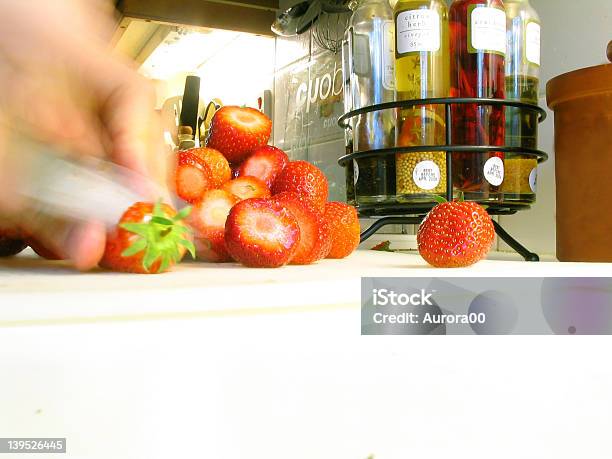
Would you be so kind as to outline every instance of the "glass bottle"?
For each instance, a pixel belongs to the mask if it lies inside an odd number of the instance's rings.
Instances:
[[[396,100],[407,100],[442,97],[449,97],[449,70],[448,9],[444,0],[398,0],[394,9],[396,43],[395,50],[395,66]],[[398,200],[415,201],[421,200],[432,201],[431,194],[443,194],[446,190],[446,152],[420,152],[396,155],[396,183]],[[436,145],[445,143],[444,105],[429,105],[399,110],[396,131],[396,146]]]
[[[342,64],[343,86],[343,90],[344,112],[346,113],[352,110],[352,99],[350,78],[349,32],[347,28],[342,43]],[[346,199],[347,203],[354,206],[356,205],[355,186],[355,175],[354,160],[347,163],[345,167],[346,177]],[[353,154],[353,124],[349,123],[350,128],[344,130],[345,142],[345,155]]]
[[[505,0],[507,19],[507,45],[506,68],[506,98],[538,105],[540,61],[540,39],[541,27],[538,14],[527,0]],[[526,155],[507,154],[504,162],[505,176],[502,188],[505,201],[515,201],[528,204],[535,201],[537,174],[537,159]],[[518,108],[506,107],[506,145],[511,146],[537,149],[538,113]]]
[[[351,110],[394,100],[394,48],[392,12],[387,0],[361,0],[357,5],[351,17],[347,31],[349,56],[347,61],[350,87]],[[378,156],[359,159],[353,162],[355,199],[358,205],[392,201],[395,197],[395,161],[392,156],[378,155]],[[353,118],[351,122],[353,147],[354,152],[394,147],[394,115],[392,110],[367,113]]]
[[[505,98],[506,15],[502,0],[454,0],[449,11],[451,69],[450,80],[452,97]],[[463,192],[466,199],[481,201],[498,200],[500,196],[500,186],[504,179],[503,152],[482,153],[466,152],[453,154],[453,183],[455,190]],[[460,145],[503,145],[505,141],[505,119],[503,106],[491,106],[472,104],[463,104],[452,106],[452,143]]]

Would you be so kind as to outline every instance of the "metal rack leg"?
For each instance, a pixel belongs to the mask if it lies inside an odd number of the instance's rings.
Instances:
[[[507,244],[525,259],[525,261],[532,262],[536,262],[540,261],[539,256],[535,253],[531,252],[521,244],[502,228],[497,222],[493,221],[493,222],[497,235]]]
[[[366,240],[374,234],[381,228],[388,225],[397,224],[420,224],[423,217],[383,217],[375,220],[373,224],[362,232],[360,236],[360,242],[364,242]]]

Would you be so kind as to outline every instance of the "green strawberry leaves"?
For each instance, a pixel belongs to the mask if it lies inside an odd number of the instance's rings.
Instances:
[[[118,226],[140,237],[120,254],[124,257],[134,256],[144,251],[142,262],[144,268],[148,273],[159,260],[159,265],[155,272],[160,273],[166,271],[171,265],[179,262],[183,248],[189,252],[191,256],[195,259],[195,246],[190,239],[191,231],[182,221],[191,213],[191,207],[187,206],[172,217],[166,215],[159,200],[155,204],[150,220],[141,223],[127,222]]]

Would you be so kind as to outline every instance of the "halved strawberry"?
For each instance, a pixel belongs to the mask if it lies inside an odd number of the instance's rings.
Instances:
[[[186,151],[200,157],[210,169],[212,176],[212,184],[213,188],[220,188],[223,184],[231,179],[232,171],[226,158],[219,151],[212,148],[201,147],[187,150]]]
[[[224,236],[226,219],[232,207],[238,202],[238,198],[226,191],[222,190],[210,190],[204,194],[203,199],[193,207],[192,211],[186,221],[194,230],[194,244],[196,248],[196,255],[198,259],[206,261],[217,262],[232,261],[228,253],[225,244]]]
[[[279,267],[288,263],[297,249],[300,238],[300,229],[298,223],[293,215],[279,203],[273,200],[255,198],[241,201],[232,208],[227,219],[225,229],[225,241],[228,252],[234,259],[247,266],[256,267]]]
[[[269,189],[263,181],[255,177],[246,176],[236,178],[225,183],[222,188],[223,190],[227,191],[235,196],[240,200],[252,198],[268,198],[271,194]]]
[[[298,247],[295,254],[289,263],[294,264],[310,264],[326,257],[331,249],[332,242],[328,235],[328,225],[321,212],[315,207],[311,201],[306,198],[300,197],[297,193],[291,192],[283,192],[273,197],[273,200],[279,203],[293,214],[297,221],[300,228],[300,239]]]
[[[328,195],[328,180],[319,168],[308,162],[304,161],[292,161],[285,166],[274,182],[271,189],[273,195],[286,191],[295,192],[312,200],[316,207],[323,213]]]
[[[217,111],[212,119],[206,146],[218,150],[227,158],[230,163],[238,163],[248,156],[255,148],[267,144],[271,133],[271,120],[265,115],[254,108],[231,106],[224,106]]]
[[[187,250],[195,258],[195,249],[191,240],[191,234],[189,228],[181,221],[189,215],[191,208],[187,207],[177,213],[172,207],[158,202],[157,204],[138,202],[131,206],[122,216],[116,227],[107,234],[105,251],[100,266],[116,271],[139,273],[160,273],[166,271],[181,260]]]
[[[358,246],[360,242],[360,226],[356,210],[355,208],[347,204],[339,202],[330,202],[325,205],[325,213],[324,217],[329,226],[329,236],[331,240],[331,249],[327,257],[336,259],[348,257]]]
[[[252,153],[241,165],[239,169],[238,176],[251,176],[256,177],[265,182],[268,187],[271,187],[276,178],[290,160],[284,151],[272,146],[267,145],[255,149]]]
[[[202,158],[188,151],[182,151],[178,153],[178,163],[176,167],[175,176],[176,194],[182,199],[187,202],[192,203],[198,202],[202,197],[205,192],[214,187],[214,180],[210,168]]]

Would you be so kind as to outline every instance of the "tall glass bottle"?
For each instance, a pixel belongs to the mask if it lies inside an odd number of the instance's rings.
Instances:
[[[506,15],[502,0],[453,0],[449,12],[451,62],[451,97],[505,98]],[[453,180],[455,189],[464,193],[467,199],[486,201],[500,199],[499,193],[504,177],[503,152],[485,153],[465,152],[453,154]],[[504,107],[470,104],[466,105],[454,105],[452,111],[453,119],[452,142],[461,145],[503,145],[505,140],[505,126]]]
[[[347,61],[350,86],[351,110],[375,104],[394,101],[394,48],[392,12],[387,0],[360,0],[352,15],[347,32],[349,57]],[[379,155],[374,157],[360,159],[353,162],[355,199],[358,204],[371,204],[395,200],[395,161],[393,157]],[[394,143],[394,113],[390,110],[367,113],[352,119],[353,151],[362,151],[392,147]]]
[[[395,75],[397,100],[408,100],[441,97],[449,97],[449,54],[448,31],[448,9],[444,0],[399,0],[394,7],[395,33]],[[444,193],[446,189],[446,154],[442,152],[422,152],[418,153],[397,154],[396,159],[396,181],[398,200],[431,200],[431,195]],[[399,110],[396,128],[396,146],[411,146],[445,144],[444,105],[429,105]]]
[[[527,0],[506,0],[507,28],[506,85],[506,98],[538,105],[540,60],[540,41],[541,27],[538,14]],[[503,186],[504,200],[530,203],[535,201],[537,174],[537,159],[524,155],[505,154],[505,177]],[[538,114],[534,112],[516,108],[506,107],[506,144],[510,146],[523,147],[537,149]]]
[[[349,45],[349,30],[347,29],[344,34],[344,38],[342,42],[342,63],[344,112],[346,113],[352,110],[352,98],[350,76],[351,71]],[[353,162],[349,162],[345,167],[346,179],[346,199],[347,203],[354,206],[356,205],[355,184],[355,170]],[[351,128],[344,130],[345,144],[345,154],[349,154],[353,153],[353,130],[354,124],[350,124]]]

